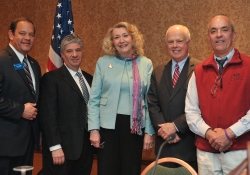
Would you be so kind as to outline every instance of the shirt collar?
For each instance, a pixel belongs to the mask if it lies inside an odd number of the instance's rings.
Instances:
[[[216,59],[220,59],[218,60],[223,59],[227,57],[227,59],[224,64],[224,65],[229,62],[230,62],[230,61],[232,58],[235,52],[235,51],[234,47],[226,56],[222,58],[218,57],[215,55],[214,54],[214,59],[216,62]]]
[[[67,66],[64,62],[64,64],[65,66],[68,70],[72,77],[76,76],[77,71],[76,73],[76,71],[74,71],[68,67]],[[78,72],[79,72],[82,74],[80,67],[78,68]]]
[[[179,68],[180,66],[181,70],[184,65],[186,61],[189,56],[189,53],[182,61],[178,62]],[[178,63],[173,59],[172,60],[172,70],[175,69],[175,65]]]
[[[21,63],[22,61],[23,63],[24,55],[17,51],[14,47],[15,46],[12,46],[9,42],[9,45],[17,56]],[[25,56],[27,56],[26,54]]]

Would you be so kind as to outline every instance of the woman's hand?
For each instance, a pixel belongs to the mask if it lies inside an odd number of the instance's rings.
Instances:
[[[152,136],[146,133],[144,136],[144,139],[143,150],[147,150],[153,148],[154,144],[154,138],[152,134]]]
[[[100,146],[100,135],[99,130],[92,130],[94,131],[90,131],[90,139],[91,145],[95,146],[93,147],[99,148]]]

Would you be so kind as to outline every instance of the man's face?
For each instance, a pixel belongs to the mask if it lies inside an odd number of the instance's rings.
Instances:
[[[8,32],[9,37],[10,41],[10,43],[16,50],[24,55],[26,55],[31,49],[33,45],[34,41],[34,35],[35,35],[34,31],[34,27],[32,23],[25,21],[19,21],[17,24],[16,29],[14,33],[10,30]]]
[[[179,62],[186,58],[188,54],[188,49],[190,44],[190,40],[188,41],[187,42],[185,30],[181,27],[177,26],[172,26],[168,31],[167,35],[166,36],[167,48],[169,53],[172,58],[173,59],[177,62]]]
[[[209,40],[212,47],[216,56],[221,57],[221,58],[227,55],[233,48],[233,42],[236,36],[236,32],[232,30],[232,26],[231,26],[229,18],[225,16],[220,16],[220,15],[213,18],[212,18],[209,24],[208,35]]]
[[[82,58],[82,49],[80,45],[81,44],[75,43],[71,43],[66,45],[63,52],[61,52],[61,56],[63,60],[67,67],[68,67],[74,71],[76,71],[77,72],[80,66]]]

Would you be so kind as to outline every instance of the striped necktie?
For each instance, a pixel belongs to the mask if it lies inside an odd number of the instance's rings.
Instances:
[[[26,76],[27,77],[30,88],[33,95],[35,98],[36,94],[34,89],[33,82],[31,76],[30,70],[29,69],[27,57],[24,57],[23,61],[24,65],[24,69]]]
[[[87,113],[88,115],[87,106],[89,98],[89,95],[88,90],[83,78],[82,74],[79,72],[78,72],[75,74],[79,77],[79,81],[82,91],[82,92],[84,99],[86,107],[86,110],[84,114],[84,126],[87,131],[88,129],[88,117]]]
[[[172,84],[173,88],[174,88],[177,82],[180,75],[179,67],[178,63],[176,63],[175,67],[174,76],[173,74]]]

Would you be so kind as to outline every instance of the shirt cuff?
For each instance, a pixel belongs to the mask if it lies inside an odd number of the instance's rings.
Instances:
[[[49,148],[51,152],[59,149],[62,148],[60,144],[53,146]]]

